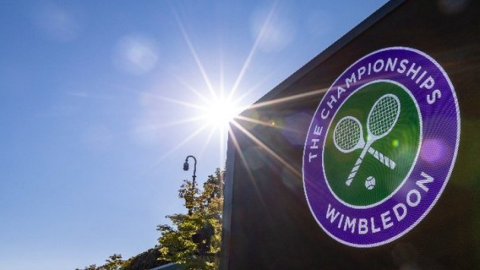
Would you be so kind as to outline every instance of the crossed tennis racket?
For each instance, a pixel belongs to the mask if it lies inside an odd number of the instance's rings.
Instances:
[[[371,147],[374,142],[383,138],[391,132],[397,121],[400,113],[400,102],[397,96],[390,94],[385,94],[376,101],[369,112],[367,120],[367,141],[364,140],[362,126],[360,122],[357,118],[350,116],[343,117],[336,125],[333,136],[335,146],[340,151],[344,153],[350,153],[358,149],[362,149],[361,153],[354,165],[346,181],[346,185],[350,186],[361,165],[366,154],[369,153],[387,167],[393,170],[396,166],[396,163],[388,157]]]

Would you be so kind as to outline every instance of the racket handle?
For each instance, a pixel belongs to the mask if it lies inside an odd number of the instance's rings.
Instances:
[[[360,155],[360,156],[357,160],[349,175],[347,180],[346,181],[346,185],[349,186],[350,186],[361,165],[363,161],[363,156],[365,155]]]
[[[396,163],[392,160],[378,151],[374,149],[372,148],[374,147],[370,147],[368,150],[368,154],[369,153],[379,161],[387,167],[393,170],[396,166]]]

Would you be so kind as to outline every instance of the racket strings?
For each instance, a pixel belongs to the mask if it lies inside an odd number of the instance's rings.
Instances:
[[[399,110],[399,106],[398,102],[395,98],[391,97],[384,97],[377,103],[370,116],[369,127],[371,133],[375,136],[380,136],[386,133],[396,122],[397,116]]]
[[[343,119],[337,124],[336,131],[334,135],[334,140],[335,138],[336,143],[341,149],[346,151],[351,149],[355,147],[359,141],[361,134],[360,125],[352,119],[346,118],[348,119]]]

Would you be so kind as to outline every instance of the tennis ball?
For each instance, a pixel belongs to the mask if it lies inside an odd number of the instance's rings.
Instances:
[[[372,190],[375,186],[376,182],[375,178],[373,176],[369,176],[365,181],[365,186],[368,190]]]

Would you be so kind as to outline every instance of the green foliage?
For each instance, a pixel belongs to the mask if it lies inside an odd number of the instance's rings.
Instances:
[[[135,256],[131,258],[125,262],[122,270],[140,270],[151,269],[168,263],[170,263],[163,260],[157,260],[160,256],[160,252],[158,246],[155,247],[150,249]]]
[[[208,176],[207,180],[203,185],[203,190],[201,191],[197,188],[192,186],[192,182],[185,180],[179,190],[178,196],[185,201],[185,205],[188,210],[188,214],[176,214],[167,216],[171,221],[172,225],[159,225],[157,230],[161,232],[161,236],[159,239],[159,248],[152,249],[127,260],[122,260],[121,254],[114,254],[107,259],[105,264],[101,266],[97,266],[93,264],[81,269],[75,270],[129,270],[148,269],[168,262],[172,262],[176,263],[187,270],[215,270],[219,269],[219,256],[221,245],[223,200],[223,180],[224,172],[217,169],[213,175]]]
[[[124,262],[122,259],[122,256],[119,254],[113,254],[113,255],[109,257],[106,261],[107,263],[102,267],[106,270],[121,270],[123,266]]]
[[[77,268],[76,270],[96,270],[98,269],[96,265],[94,264],[90,265],[85,267],[86,268],[81,269]]]
[[[209,176],[207,180],[203,185],[203,192],[192,186],[192,182],[186,180],[179,190],[179,197],[185,200],[185,205],[189,210],[189,214],[176,214],[167,216],[171,221],[173,225],[159,225],[157,229],[162,233],[159,239],[161,256],[160,259],[177,263],[186,269],[193,270],[198,270],[202,269],[215,270],[219,268],[219,256],[221,245],[222,216],[223,206],[223,192],[222,188],[224,172],[217,169],[214,174]]]
[[[106,260],[106,264],[103,265],[98,267],[94,264],[88,266],[83,269],[84,270],[121,270],[128,269],[128,262],[130,261],[124,261],[122,260],[122,256],[119,254],[113,254]],[[77,268],[76,270],[82,270]]]

